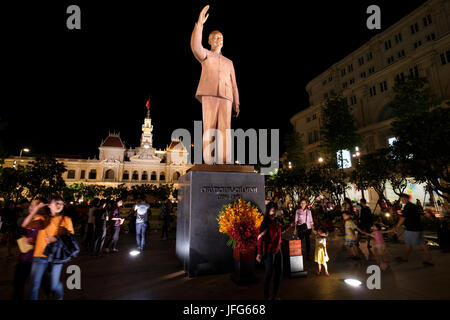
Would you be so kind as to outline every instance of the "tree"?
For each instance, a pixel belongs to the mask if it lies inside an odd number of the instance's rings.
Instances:
[[[16,202],[22,197],[24,190],[24,183],[26,180],[26,170],[23,166],[19,166],[18,169],[10,168],[6,168],[0,167],[0,195],[5,201],[9,200],[13,200]]]
[[[343,167],[343,156],[342,151],[348,149],[350,150],[359,145],[361,141],[361,137],[357,132],[354,118],[351,112],[351,108],[348,106],[347,99],[341,95],[337,95],[327,100],[322,112],[322,122],[320,131],[321,139],[321,147],[325,153],[329,155],[331,159],[337,159],[340,163],[342,169]],[[340,156],[336,157],[338,152],[340,152]]]
[[[359,190],[366,189],[372,187],[377,194],[379,199],[385,201],[387,200],[384,194],[386,183],[390,177],[392,167],[390,164],[390,149],[384,148],[375,151],[375,152],[361,156],[360,160],[356,165],[350,176],[350,181],[356,184]]]
[[[26,167],[26,180],[25,185],[28,190],[28,195],[33,199],[39,196],[46,198],[49,198],[52,194],[61,193],[66,185],[61,175],[67,170],[64,164],[49,156],[39,156]]]
[[[351,108],[348,106],[347,99],[341,95],[337,95],[327,100],[322,112],[322,122],[320,131],[321,137],[321,148],[329,157],[333,161],[337,161],[340,165],[342,175],[340,180],[344,180],[344,174],[343,170],[344,166],[343,150],[351,150],[361,142],[361,136],[357,133],[357,129],[355,124],[355,120],[351,112]],[[341,189],[345,197],[345,188]]]
[[[297,168],[305,168],[306,164],[302,137],[298,132],[294,131],[285,135],[284,143],[286,148],[287,157],[287,161],[292,163],[293,166]]]
[[[396,117],[392,124],[392,131],[397,139],[393,145],[393,155],[401,164],[401,172],[406,176],[414,177],[417,182],[427,183],[430,188],[445,199],[450,200],[450,170],[450,139],[447,139],[450,135],[450,109],[442,104],[442,99],[430,90],[427,78],[415,78],[411,77],[405,81],[397,81],[394,87],[395,96],[390,105]]]

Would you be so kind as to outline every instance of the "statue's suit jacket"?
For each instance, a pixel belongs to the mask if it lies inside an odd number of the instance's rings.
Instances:
[[[202,36],[203,26],[196,23],[191,39],[191,48],[195,56],[202,66],[202,71],[201,76],[195,97],[202,103],[202,96],[214,96],[224,98],[230,100],[235,105],[239,105],[239,96],[236,81],[234,67],[232,61],[221,54],[218,54],[206,49],[202,45]]]

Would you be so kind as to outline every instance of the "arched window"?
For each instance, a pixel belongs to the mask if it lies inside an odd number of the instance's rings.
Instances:
[[[165,176],[165,172],[161,172],[160,175],[160,179],[158,180],[163,181],[166,179]]]
[[[173,181],[178,181],[178,180],[180,177],[180,173],[179,172],[175,172],[173,175]]]
[[[151,178],[151,180],[156,181],[157,179],[157,175],[155,171],[152,171],[151,176],[150,180]]]
[[[114,171],[112,169],[108,169],[105,173],[105,180],[114,180]]]
[[[148,176],[147,171],[143,171],[142,175],[141,180],[145,180],[144,181],[148,180]]]
[[[132,178],[132,180],[139,180],[139,176],[137,171],[133,171]]]
[[[68,170],[67,177],[67,179],[74,179],[75,177],[75,170]]]
[[[124,171],[123,174],[122,180],[129,180],[129,172],[128,171]]]
[[[92,179],[96,179],[96,176],[97,174],[95,169],[91,169],[89,173],[89,177],[87,178]]]

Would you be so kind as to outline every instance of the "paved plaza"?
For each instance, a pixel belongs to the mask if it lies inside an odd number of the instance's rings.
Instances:
[[[80,266],[82,275],[81,290],[69,290],[65,287],[65,300],[127,299],[135,300],[160,299],[185,299],[238,300],[263,298],[263,286],[264,268],[258,265],[257,272],[258,282],[250,285],[236,285],[230,278],[230,274],[213,275],[190,278],[185,276],[175,255],[175,241],[173,232],[169,241],[159,241],[159,233],[152,232],[149,241],[149,248],[140,255],[133,257],[128,252],[134,248],[134,234],[122,234],[119,244],[120,253],[107,254],[99,259],[82,254],[70,263]],[[309,274],[307,278],[297,278],[291,279],[283,277],[280,290],[280,296],[283,300],[310,299],[450,299],[448,266],[450,266],[450,254],[437,249],[432,250],[435,267],[426,267],[422,265],[423,252],[418,247],[413,253],[408,263],[395,262],[393,258],[400,255],[404,248],[402,243],[388,243],[387,247],[391,257],[390,268],[381,274],[381,290],[370,290],[364,285],[369,276],[366,272],[368,266],[376,262],[368,260],[355,261],[348,258],[342,247],[342,238],[338,236],[328,242],[330,277],[315,275],[316,265],[313,261],[305,262],[305,268]],[[12,292],[12,283],[15,261],[5,259],[6,252],[3,246],[0,251],[0,299],[10,299]],[[357,288],[348,286],[342,281],[346,278],[355,278],[362,281],[363,285]],[[368,252],[363,242],[361,255],[367,256]],[[63,268],[63,284],[67,276],[65,272],[67,265]]]

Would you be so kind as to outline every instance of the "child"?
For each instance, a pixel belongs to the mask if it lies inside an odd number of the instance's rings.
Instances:
[[[317,275],[320,275],[321,271],[321,267],[323,264],[325,271],[325,276],[329,276],[327,265],[327,261],[329,261],[329,259],[326,246],[326,238],[328,235],[326,232],[325,228],[321,227],[320,227],[316,235],[315,248],[315,262],[317,262],[318,266],[318,270]]]
[[[342,214],[345,224],[344,223],[345,233],[345,239],[344,246],[348,248],[348,250],[351,254],[353,259],[356,260],[360,260],[360,258],[358,254],[357,243],[357,238],[355,232],[356,229],[359,232],[363,233],[356,225],[352,219],[351,218],[351,214],[348,212],[344,211]]]
[[[374,225],[374,231],[370,234],[363,232],[365,235],[373,237],[375,240],[375,253],[382,271],[386,270],[388,266],[385,262],[387,262],[387,259],[385,257],[386,253],[386,249],[385,251],[386,246],[383,238],[383,234],[390,233],[394,231],[395,230],[383,231],[381,229],[381,225],[377,223],[377,224]]]

